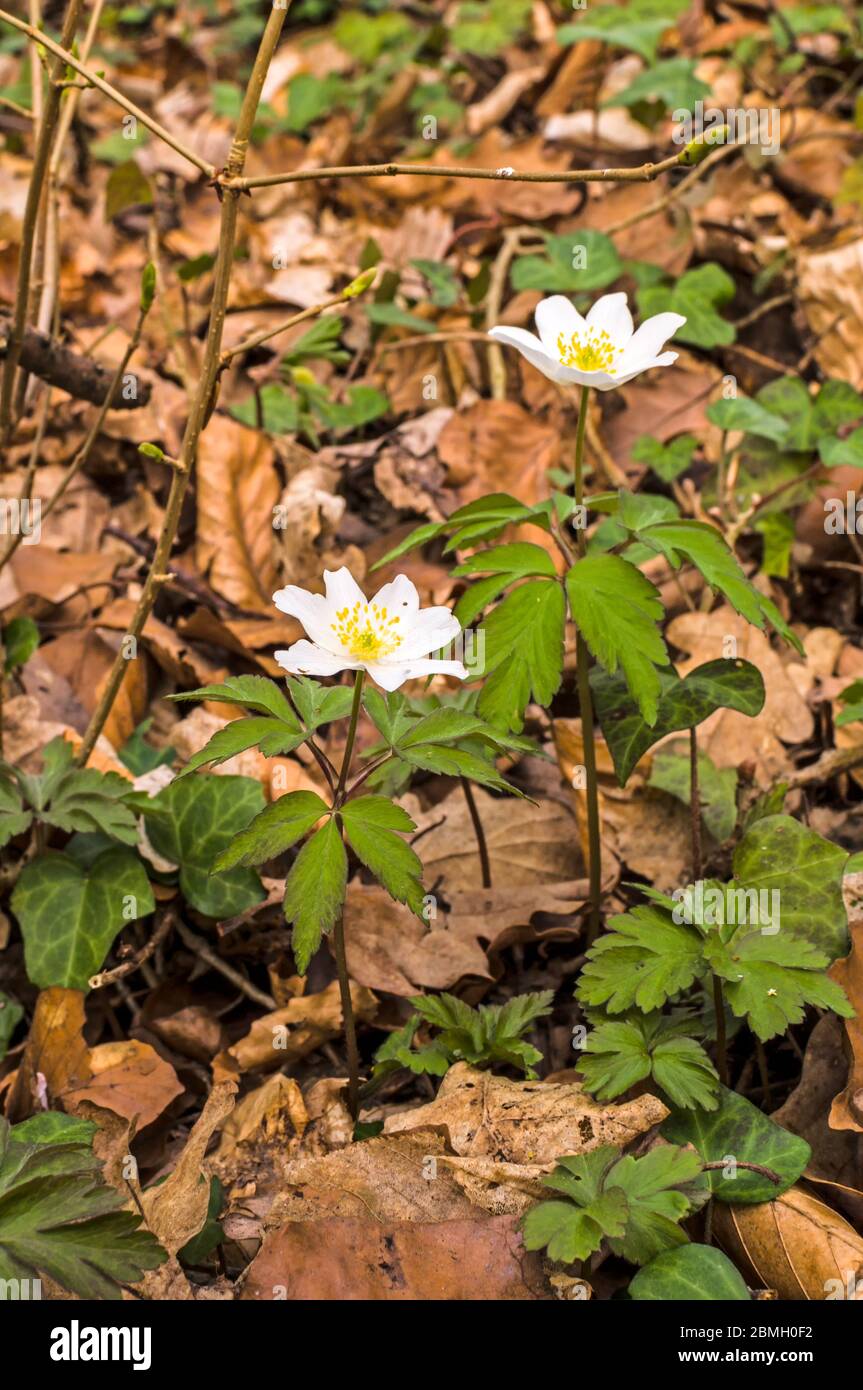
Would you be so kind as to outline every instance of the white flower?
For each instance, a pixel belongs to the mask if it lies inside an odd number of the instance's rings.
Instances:
[[[420,609],[418,593],[413,583],[403,574],[381,588],[372,600],[368,601],[347,568],[343,567],[334,572],[324,571],[325,597],[291,585],[273,595],[277,608],[301,621],[310,639],[297,641],[288,649],[274,652],[276,661],[291,674],[330,676],[342,670],[365,670],[384,690],[393,691],[409,680],[434,674],[448,674],[465,680],[469,674],[461,661],[430,660],[428,654],[447,646],[461,631],[460,624],[447,607]]]
[[[670,365],[678,358],[675,352],[659,352],[660,348],[687,320],[675,312],[664,312],[649,318],[635,332],[625,292],[606,295],[597,300],[584,318],[564,295],[555,295],[540,301],[535,312],[538,336],[520,328],[494,327],[489,334],[498,341],[516,348],[546,377],[563,384],[576,384],[608,390],[625,383],[649,368]]]

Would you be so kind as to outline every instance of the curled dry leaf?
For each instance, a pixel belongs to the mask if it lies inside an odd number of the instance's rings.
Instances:
[[[196,1121],[172,1172],[164,1182],[142,1193],[140,1198],[148,1227],[172,1256],[198,1233],[206,1221],[210,1187],[204,1157],[210,1139],[233,1109],[237,1087],[233,1081],[224,1081],[214,1086],[201,1113]]]
[[[387,1117],[384,1134],[409,1133],[427,1127],[445,1135],[454,1153],[461,1157],[484,1157],[521,1165],[553,1163],[560,1155],[585,1153],[608,1143],[623,1148],[663,1120],[669,1111],[659,1099],[647,1093],[627,1103],[603,1105],[589,1098],[578,1083],[517,1082],[457,1063],[446,1073],[434,1102]]]
[[[743,1273],[749,1286],[774,1289],[781,1300],[821,1300],[850,1297],[863,1302],[863,1239],[839,1214],[797,1185],[775,1201],[751,1206],[714,1204],[714,1229],[718,1240]]]
[[[302,1136],[307,1126],[309,1118],[299,1086],[295,1080],[278,1073],[243,1097],[225,1121],[215,1159],[220,1165],[229,1166],[235,1161],[238,1149],[242,1146],[249,1148],[259,1145],[286,1145],[292,1136]]]
[[[342,1013],[337,980],[316,994],[298,996],[283,1007],[256,1019],[248,1033],[214,1059],[214,1075],[219,1079],[250,1071],[269,1070],[295,1062],[342,1032]],[[354,1014],[358,1022],[369,1022],[376,1014],[377,1000],[369,990],[352,983],[351,996]]]
[[[158,1118],[184,1090],[173,1067],[159,1055],[150,1044],[132,1039],[102,1044],[92,1049],[90,1055],[91,1079],[67,1091],[65,1107],[73,1111],[80,1101],[88,1101],[132,1121],[138,1133]]]
[[[855,910],[849,913],[849,925],[852,943],[850,955],[834,962],[828,974],[844,989],[856,1013],[843,1021],[849,1068],[845,1088],[835,1097],[830,1111],[829,1124],[832,1130],[852,1130],[863,1134],[863,914],[858,903]],[[858,894],[863,880],[863,874],[848,876],[855,879]]]
[[[72,1089],[87,1081],[91,1074],[91,1055],[83,1034],[85,1019],[83,991],[58,987],[42,990],[37,999],[26,1048],[11,1090],[6,1112],[10,1121],[23,1120],[36,1108],[52,1103],[63,1103]]]

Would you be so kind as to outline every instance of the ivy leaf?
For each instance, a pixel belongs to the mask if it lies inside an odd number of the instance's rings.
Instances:
[[[638,569],[620,556],[601,554],[587,556],[577,561],[567,574],[566,587],[573,618],[590,650],[604,669],[613,674],[620,668],[645,721],[652,725],[656,720],[661,686],[657,665],[666,666],[670,660],[657,624],[665,612],[658,591]]]
[[[787,625],[775,605],[750,584],[721,534],[712,526],[699,522],[682,520],[656,524],[638,532],[639,538],[651,547],[664,555],[674,569],[680,568],[681,556],[689,560],[700,572],[711,587],[724,595],[735,609],[752,624],[763,629],[767,622],[803,655],[803,648],[799,638]]]
[[[719,845],[731,838],[737,821],[737,768],[718,768],[706,754],[698,752],[698,777],[699,801],[704,825]],[[655,754],[648,782],[649,786],[672,795],[686,806],[691,804],[691,767],[689,750],[684,751],[677,743],[661,749]]]
[[[545,707],[549,705],[562,680],[565,607],[563,590],[556,580],[537,579],[516,587],[486,618],[485,680],[478,702],[478,712],[491,723],[505,730],[521,731],[525,707],[532,698]]]
[[[642,316],[649,317],[661,312],[672,311],[682,314],[688,320],[674,335],[678,341],[707,349],[731,344],[735,341],[736,333],[734,326],[720,316],[718,309],[733,300],[736,288],[734,281],[718,264],[710,262],[685,272],[673,285],[649,285],[637,290],[638,308]],[[681,102],[677,105],[691,107],[689,103]]]
[[[703,968],[702,941],[698,931],[685,923],[675,923],[670,910],[659,903],[648,902],[610,919],[607,934],[599,938],[590,949],[579,980],[577,995],[582,1002],[591,1006],[604,1005],[609,1013],[620,1013],[636,1005],[642,1012],[649,1013],[692,984]]]
[[[719,708],[730,708],[753,717],[763,709],[765,694],[763,678],[754,664],[738,659],[718,659],[698,667],[682,679],[670,668],[659,670],[660,692],[656,721],[652,727],[645,722],[630,696],[624,679],[599,670],[591,671],[591,685],[598,719],[612,755],[619,784],[623,787],[638,761],[651,746],[670,733],[696,727]]]
[[[18,1002],[2,991],[0,991],[0,1061],[5,1057],[9,1043],[17,1026],[24,1014],[23,1008]]]
[[[407,904],[416,915],[421,917],[424,904],[424,892],[422,882],[422,862],[410,846],[401,838],[401,834],[413,832],[417,827],[404,810],[386,797],[372,794],[358,797],[345,803],[339,812],[350,844],[360,860],[395,900]]]
[[[98,1162],[90,1149],[79,1143],[20,1143],[7,1122],[0,1117],[0,1280],[31,1281],[45,1274],[82,1299],[122,1299],[121,1283],[135,1283],[168,1257],[150,1232],[139,1230],[139,1215],[121,1209],[123,1197],[103,1180]]]
[[[192,906],[205,915],[216,918],[233,916],[260,901],[264,895],[258,876],[250,869],[238,868],[222,873],[213,873],[216,859],[228,846],[238,832],[248,826],[250,820],[264,808],[264,797],[259,781],[246,777],[203,774],[188,778],[177,778],[142,807],[150,840],[157,853],[179,865],[179,878],[181,890]]]
[[[329,807],[317,793],[304,790],[286,794],[264,808],[245,829],[235,836],[213,863],[213,871],[220,872],[239,866],[259,865],[277,857],[303,838],[322,817],[329,814]]]
[[[743,924],[727,941],[720,932],[710,932],[705,939],[704,955],[713,973],[723,979],[727,1002],[736,1016],[745,1017],[753,1031],[764,1041],[786,1031],[789,1026],[802,1022],[806,1004],[833,1010],[842,1017],[852,1017],[854,1012],[841,987],[824,973],[831,958],[807,941],[784,932],[775,935],[764,929]]]
[[[579,1065],[587,1091],[603,1102],[616,1098],[638,1082],[650,1076],[675,1104],[684,1107],[699,1106],[712,1110],[717,1104],[718,1075],[700,1043],[688,1035],[689,1019],[675,1020],[656,1012],[617,1021],[605,1020],[590,1029]]]
[[[635,1274],[627,1290],[629,1298],[635,1301],[712,1301],[751,1301],[751,1296],[741,1275],[728,1257],[715,1247],[690,1243],[661,1253]]]
[[[744,395],[728,399],[721,399],[708,406],[706,413],[708,419],[724,431],[741,431],[782,444],[789,427],[787,421],[769,411],[757,401]]]
[[[488,576],[469,587],[456,604],[454,614],[463,627],[469,626],[488,604],[498,597],[507,587],[519,580],[533,576],[556,578],[556,572],[550,554],[534,543],[519,542],[495,547],[479,552],[452,570],[452,576],[459,578],[484,573]]]
[[[298,972],[306,975],[312,957],[319,947],[323,934],[331,930],[343,909],[347,879],[347,855],[335,819],[331,818],[303,845],[287,878],[284,905],[285,919],[293,925],[292,947]]]
[[[813,943],[832,960],[848,952],[848,932],[842,884],[848,854],[842,847],[827,840],[789,815],[766,815],[749,827],[736,848],[733,864],[736,883],[741,887],[778,892],[783,935],[789,933]]]
[[[101,852],[87,871],[66,854],[47,850],[24,867],[10,900],[24,939],[26,971],[32,983],[43,989],[56,986],[87,991],[90,978],[99,970],[118,932],[129,922],[153,912],[156,906],[147,876],[138,857],[127,848],[118,846]]]
[[[810,1147],[806,1141],[782,1128],[743,1096],[720,1085],[717,1106],[710,1112],[676,1108],[661,1126],[661,1133],[670,1143],[693,1146],[704,1162],[725,1162],[727,1168],[708,1171],[704,1176],[714,1196],[722,1202],[748,1204],[773,1200],[789,1189],[801,1176],[811,1157]],[[754,1162],[775,1172],[782,1180],[778,1184],[757,1172],[737,1166],[743,1162]]]
[[[649,434],[638,437],[631,451],[633,460],[644,463],[663,481],[669,482],[673,481],[689,468],[698,445],[697,439],[691,434],[681,435],[664,444]]]

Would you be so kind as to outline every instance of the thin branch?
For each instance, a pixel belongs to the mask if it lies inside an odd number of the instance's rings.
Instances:
[[[174,924],[176,915],[173,908],[169,908],[162,916],[153,934],[144,946],[129,959],[111,969],[104,970],[91,977],[88,983],[91,990],[99,989],[116,982],[137,971],[155,952]]]

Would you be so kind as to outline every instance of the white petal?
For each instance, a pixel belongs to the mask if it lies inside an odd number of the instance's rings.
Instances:
[[[460,679],[468,679],[468,671],[462,663],[457,661],[437,661],[425,659],[402,664],[382,662],[368,662],[365,668],[374,681],[387,691],[394,691],[407,681],[437,674],[451,675]]]
[[[334,617],[334,610],[328,599],[322,595],[314,594],[297,586],[290,585],[272,595],[275,605],[283,612],[299,620],[312,640],[335,650],[339,645],[331,628]]]
[[[365,595],[347,568],[342,566],[338,571],[324,571],[324,580],[327,600],[334,609],[341,609],[347,606],[352,608],[356,602],[366,603]]]
[[[625,352],[624,358],[619,365],[620,373],[633,371],[632,364],[654,359],[665,342],[681,327],[687,322],[685,317],[670,311],[653,316],[640,325],[630,340]]]
[[[554,360],[559,360],[558,339],[561,334],[568,344],[574,334],[581,334],[585,329],[585,321],[570,300],[562,295],[555,295],[540,301],[535,312],[536,327],[543,347]]]
[[[301,639],[289,648],[275,651],[274,656],[278,664],[292,674],[319,676],[330,676],[344,669],[359,670],[363,664],[346,657],[336,655],[311,642]]]
[[[669,351],[650,359],[631,363],[626,365],[624,374],[619,379],[617,384],[622,385],[652,368],[668,366],[674,363],[678,357],[678,353]]]
[[[461,633],[461,626],[450,610],[444,607],[433,607],[419,611],[412,619],[397,653],[398,661],[409,660],[424,656],[448,646]]]
[[[603,296],[593,304],[587,316],[587,326],[597,332],[606,331],[615,348],[624,348],[633,335],[633,322],[625,293],[620,292]]]
[[[420,604],[418,591],[412,581],[406,575],[398,575],[394,580],[384,585],[374,596],[372,602],[381,607],[386,607],[390,616],[401,616],[403,626],[406,619],[410,619],[418,613]]]
[[[579,369],[567,369],[567,383],[591,387],[600,390],[609,390],[620,384],[618,378],[603,371],[596,370],[592,371],[586,371]]]
[[[503,327],[496,327],[490,330],[490,336],[498,342],[514,347],[535,367],[547,377],[552,380],[563,382],[570,379],[567,371],[557,359],[552,359],[545,350],[539,338],[523,329]]]

